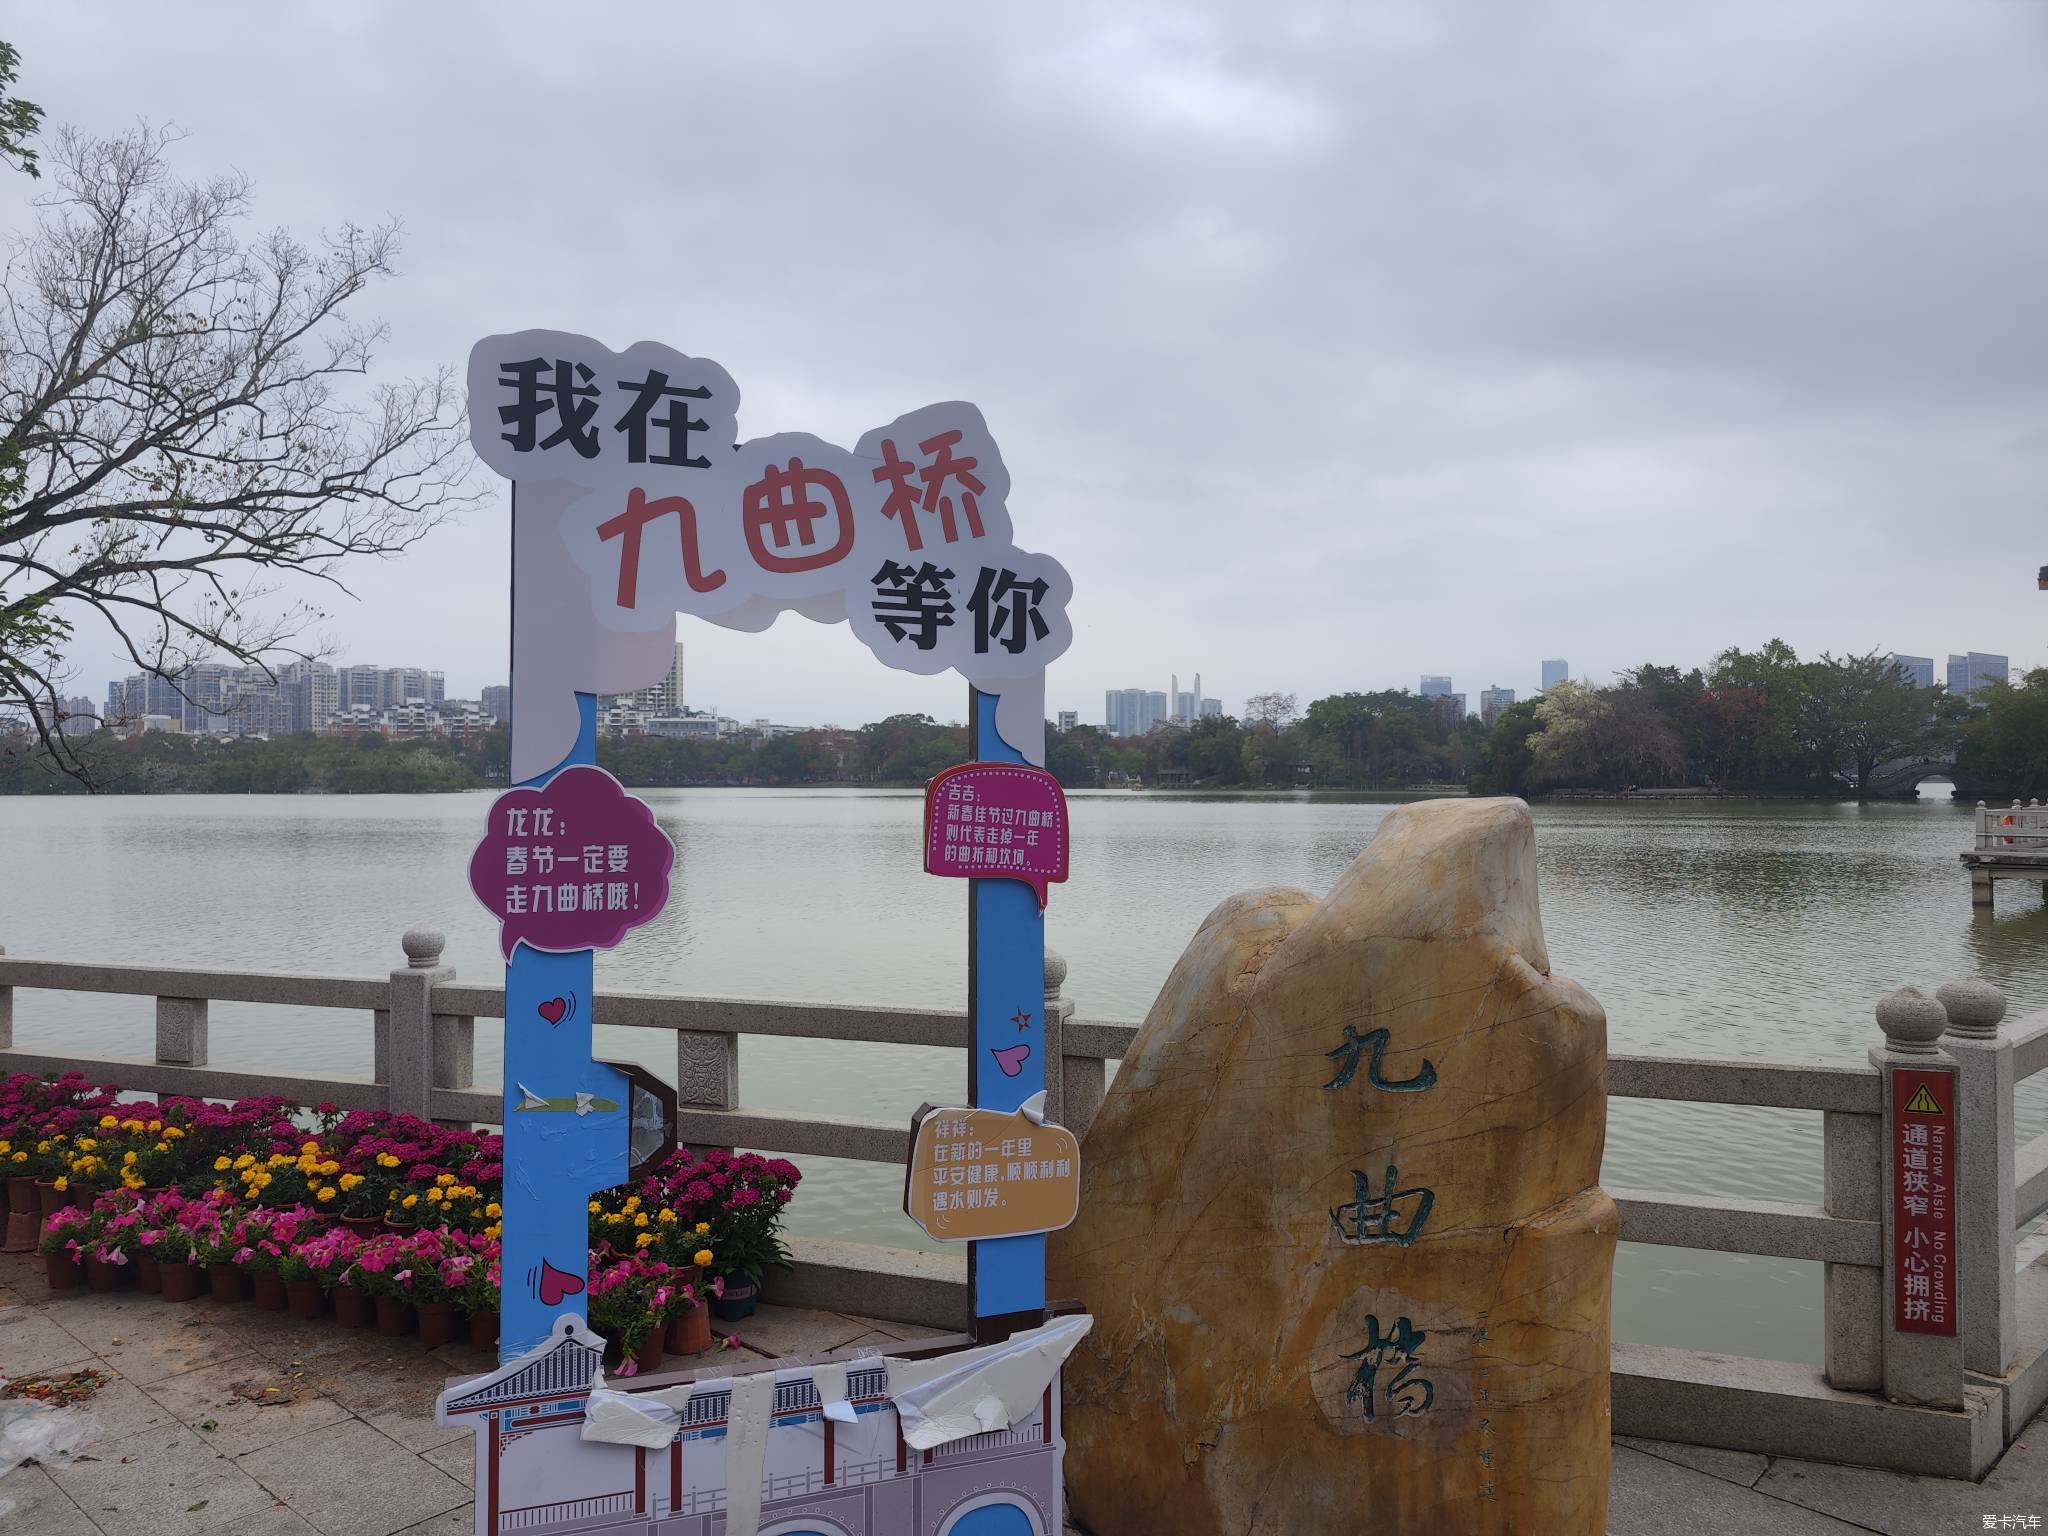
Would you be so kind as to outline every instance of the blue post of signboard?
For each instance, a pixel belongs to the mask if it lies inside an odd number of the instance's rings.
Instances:
[[[970,879],[970,1099],[973,1107],[1010,1112],[1045,1088],[1044,915],[1032,886],[1015,878]],[[972,1242],[968,1249],[974,1335],[979,1343],[1043,1321],[1045,1301],[1045,1237],[1037,1234]],[[1003,739],[996,726],[997,696],[969,688],[970,727],[975,757],[982,761],[1024,763],[1026,756]],[[994,1051],[1012,1052],[1020,1043],[1031,1047],[1015,1076],[998,1069]]]

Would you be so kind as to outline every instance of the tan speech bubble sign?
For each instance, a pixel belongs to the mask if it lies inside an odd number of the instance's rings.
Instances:
[[[905,1197],[905,1213],[934,1240],[946,1242],[999,1238],[1054,1231],[1072,1223],[1078,1211],[1080,1165],[1078,1138],[1064,1127],[1036,1122],[1023,1113],[925,1105],[915,1115]]]

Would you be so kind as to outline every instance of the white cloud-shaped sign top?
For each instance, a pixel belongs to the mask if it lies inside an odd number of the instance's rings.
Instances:
[[[554,481],[565,495],[559,539],[588,584],[590,612],[599,628],[625,636],[669,631],[679,611],[740,630],[763,630],[787,610],[824,623],[844,620],[886,666],[927,675],[951,668],[986,692],[1039,699],[1045,667],[1071,644],[1070,579],[1056,560],[1016,548],[1007,501],[1010,478],[978,408],[962,401],[926,405],[864,435],[851,451],[802,432],[738,441],[739,388],[721,365],[645,341],[617,353],[586,337],[547,330],[486,337],[471,352],[468,381],[471,441],[490,468],[528,486]]]

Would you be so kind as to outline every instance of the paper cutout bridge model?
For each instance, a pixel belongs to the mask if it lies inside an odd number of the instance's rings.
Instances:
[[[656,684],[671,663],[677,613],[756,632],[787,612],[848,626],[886,666],[929,675],[950,668],[966,678],[976,763],[1002,767],[1008,797],[976,808],[958,795],[938,840],[946,870],[969,878],[969,1108],[1008,1115],[1043,1105],[1044,886],[1065,876],[1065,803],[1044,765],[1044,668],[1070,644],[1069,577],[1055,560],[1014,546],[1007,471],[978,409],[961,401],[929,405],[863,435],[851,451],[797,432],[738,442],[738,387],[719,365],[643,341],[618,354],[583,336],[534,331],[485,338],[470,355],[470,431],[477,452],[512,483],[512,791],[499,799],[471,865],[472,888],[499,920],[507,959],[500,1369],[448,1387],[436,1405],[441,1422],[476,1428],[476,1532],[617,1532],[707,1536],[1059,1536],[1063,1523],[1060,1365],[1090,1326],[1085,1314],[1046,1319],[1044,1220],[1023,1209],[1009,1226],[994,1179],[970,1229],[971,1334],[893,1358],[833,1358],[746,1374],[602,1379],[603,1339],[587,1329],[587,1198],[627,1176],[632,1098],[624,1075],[592,1058],[593,946],[619,945],[666,903],[674,852],[649,813],[595,766],[595,696]]]

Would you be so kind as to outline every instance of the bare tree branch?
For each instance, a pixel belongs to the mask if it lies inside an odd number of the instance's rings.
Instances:
[[[166,156],[177,135],[147,126],[110,140],[61,129],[49,155],[57,190],[42,202],[38,229],[12,243],[0,308],[0,568],[0,711],[60,720],[56,658],[74,612],[94,612],[111,625],[135,665],[175,686],[193,662],[221,654],[254,665],[308,653],[293,642],[325,615],[302,601],[271,609],[279,586],[265,572],[295,572],[340,586],[344,561],[400,553],[474,498],[453,370],[419,380],[368,382],[386,328],[351,318],[347,305],[395,268],[399,227],[344,225],[314,247],[279,229],[245,240],[250,187],[239,174],[188,182],[173,175]],[[41,731],[42,747],[65,772],[86,773],[62,732]]]

